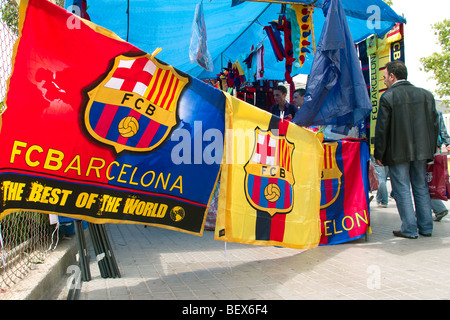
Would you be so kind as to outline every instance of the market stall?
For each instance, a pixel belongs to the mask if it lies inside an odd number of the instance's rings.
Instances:
[[[4,214],[20,207],[52,212],[97,223],[139,223],[155,225],[201,235],[218,176],[221,171],[216,232],[217,240],[308,248],[318,245],[320,235],[329,237],[321,244],[345,242],[361,236],[369,224],[366,160],[368,153],[363,143],[345,140],[322,144],[316,134],[215,89],[196,78],[213,79],[224,70],[234,72],[248,63],[250,69],[256,63],[256,81],[291,80],[298,70],[309,74],[305,104],[299,109],[311,114],[311,124],[354,127],[368,116],[372,108],[356,51],[353,33],[362,39],[373,32],[383,35],[400,19],[382,1],[366,1],[377,5],[376,16],[381,23],[368,27],[368,7],[337,0],[309,3],[315,6],[287,7],[272,3],[240,3],[230,7],[230,1],[203,3],[195,0],[195,9],[182,1],[172,2],[118,1],[93,3],[83,7],[68,4],[67,8],[93,20],[81,20],[60,8],[39,0],[28,0],[21,4],[21,34],[6,102],[8,108],[2,115],[4,122],[2,168],[12,161],[18,161],[18,172],[2,174],[5,186],[3,198],[9,200],[1,207]],[[228,131],[250,133],[233,139],[248,142],[243,162],[227,161],[234,142],[226,135]],[[333,241],[328,235],[331,224],[339,235],[339,219],[344,230],[360,227],[357,232]],[[192,64],[189,57],[189,45],[209,34]],[[55,194],[64,189],[64,195],[46,202],[51,181],[49,174],[62,184],[53,187]],[[330,193],[344,218],[330,218],[328,197]],[[296,35],[305,38],[295,51],[295,20],[301,30],[303,22],[309,29]],[[25,87],[36,103],[33,109],[21,112],[28,105],[22,92]],[[14,194],[15,188],[29,186],[33,193],[27,198]],[[31,152],[44,156],[38,143],[46,147],[46,158],[30,162]],[[359,164],[360,174],[349,184],[348,168],[354,169]],[[35,128],[39,135],[17,141],[29,128]],[[39,176],[46,191],[41,194],[41,185],[34,182],[31,172]],[[11,120],[22,112],[22,129]],[[363,20],[368,30],[350,29],[351,24],[361,25]],[[238,84],[252,83],[253,71]],[[238,238],[232,231],[240,228],[247,238]],[[359,183],[360,187],[354,192],[345,187]],[[28,55],[37,53],[47,59],[34,59]],[[105,25],[129,41],[125,41],[105,28]],[[339,155],[351,156],[350,160],[338,160]],[[319,217],[319,210],[326,210],[328,215]],[[208,59],[213,61],[212,71],[204,70],[209,68]],[[88,194],[82,182],[93,189]],[[43,120],[27,126],[34,118]],[[320,13],[325,19],[320,30]],[[293,9],[296,18],[287,18]],[[200,28],[200,37],[191,31]],[[41,27],[34,26],[41,21],[47,21]],[[79,156],[80,145],[85,154]],[[301,226],[304,233],[295,232]],[[31,70],[26,61],[33,62]]]
[[[291,82],[289,78],[301,74],[306,75],[310,73],[313,60],[314,47],[319,40],[325,21],[323,10],[331,2],[323,0],[273,1],[241,1],[219,0],[201,2],[189,0],[156,2],[152,1],[106,1],[100,0],[88,4],[88,12],[92,21],[114,32],[121,37],[147,52],[151,52],[158,47],[163,48],[158,58],[191,75],[201,79],[215,79],[229,67],[229,63],[241,65],[239,69],[245,74],[245,81],[252,84],[258,93],[260,88],[272,88],[271,80]],[[353,41],[357,43],[374,34],[381,38],[397,23],[404,23],[405,19],[398,15],[381,0],[368,0],[362,1],[346,0],[342,2]],[[213,70],[209,71],[191,61],[189,52],[194,28],[194,15],[199,4],[203,6],[204,25],[206,30],[205,38],[208,52],[213,63]],[[305,38],[301,36],[302,20],[306,17],[307,24],[311,27],[309,35]],[[284,58],[288,38],[292,41],[292,60]],[[261,107],[270,103],[270,95],[258,103]],[[66,1],[66,9],[73,4],[81,3],[81,0]],[[302,4],[307,5],[308,14],[302,15]],[[263,70],[256,71],[258,62],[263,62]],[[280,46],[274,50],[275,38],[279,38],[278,42]],[[289,24],[283,23],[283,16]],[[287,37],[286,34],[288,29],[291,35]],[[302,45],[305,39],[309,44]],[[238,77],[233,73],[233,79]],[[253,85],[259,79],[258,85]]]
[[[92,21],[114,32],[123,39],[150,53],[157,47],[163,48],[158,58],[191,75],[201,79],[213,79],[229,61],[235,62],[241,54],[249,54],[264,38],[265,56],[265,79],[280,79],[280,74],[284,76],[284,62],[278,63],[272,52],[269,38],[263,28],[278,19],[281,11],[281,3],[314,5],[313,23],[317,42],[325,20],[322,10],[327,1],[323,0],[275,1],[240,1],[239,5],[232,6],[232,0],[203,1],[203,7],[207,38],[208,50],[214,62],[214,70],[209,72],[190,62],[189,53],[195,9],[200,0],[160,1],[112,0],[88,1],[88,12]],[[405,19],[397,14],[381,0],[344,0],[342,3],[355,44],[373,34],[383,37],[397,22],[406,23]],[[292,77],[299,73],[309,74],[312,63],[312,54],[307,54],[304,66],[300,72],[293,72]],[[71,1],[66,1],[66,8],[70,6]]]
[[[290,90],[290,100],[295,87],[293,79],[298,74],[308,75],[304,104],[293,121],[302,126],[316,125],[326,127],[325,134],[330,138],[341,138],[348,135],[369,140],[374,131],[376,116],[376,103],[384,90],[379,71],[388,60],[399,59],[399,54],[386,58],[390,51],[400,52],[403,35],[395,31],[406,21],[381,0],[356,1],[352,0],[335,1],[320,0],[278,1],[182,1],[158,3],[131,0],[126,2],[97,1],[89,5],[89,15],[94,22],[111,29],[123,38],[148,51],[160,46],[164,48],[158,57],[185,72],[208,82],[217,88],[232,93],[238,98],[267,111],[273,103],[272,89],[280,82],[286,83]],[[364,141],[339,140],[324,141],[325,151],[324,176],[322,180],[321,217],[322,221],[322,244],[343,242],[360,237],[366,232],[369,224],[369,187],[367,181],[369,150]],[[346,169],[347,163],[355,163],[360,170],[357,178]],[[344,180],[360,188],[345,191]],[[218,192],[213,200],[210,215],[214,215]],[[360,189],[366,195],[354,200]],[[209,227],[213,229],[215,220],[210,218]],[[342,153],[343,148],[349,148],[353,150]],[[70,1],[66,1],[66,7],[70,7]],[[366,121],[371,112],[371,121]],[[351,193],[353,198],[348,200]]]

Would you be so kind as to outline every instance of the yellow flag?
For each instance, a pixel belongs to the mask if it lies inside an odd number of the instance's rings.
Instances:
[[[367,39],[368,54],[370,55],[370,60],[371,66],[370,70],[371,74],[371,92],[370,96],[372,104],[372,109],[370,127],[370,136],[373,138],[375,135],[376,122],[378,117],[379,101],[382,94],[388,89],[384,82],[384,70],[386,65],[390,59],[390,43],[387,38],[378,39],[375,35],[374,37]],[[370,153],[373,154],[374,150],[374,146],[373,139],[370,140]]]
[[[315,133],[281,119],[231,96],[227,95],[226,128],[225,142],[215,234],[215,240],[262,245],[275,245],[293,248],[309,248],[317,246],[320,240],[320,187],[324,153],[322,143]]]

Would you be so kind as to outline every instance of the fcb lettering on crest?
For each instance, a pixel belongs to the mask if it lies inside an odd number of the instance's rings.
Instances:
[[[278,213],[289,213],[293,207],[293,186],[295,182],[292,167],[292,156],[295,145],[288,141],[285,136],[274,135],[270,130],[266,131],[256,128],[255,133],[256,133],[255,144],[252,155],[244,168],[246,173],[245,180],[245,189],[247,200],[255,209],[267,212],[272,216]]]
[[[99,85],[88,93],[89,99],[85,113],[85,124],[90,134],[96,139],[106,144],[113,146],[117,152],[127,150],[141,152],[149,151],[159,146],[165,141],[172,129],[177,123],[177,108],[178,100],[183,89],[189,82],[189,78],[181,76],[173,67],[159,63],[153,56],[147,54],[139,57],[129,57],[122,55],[116,57],[112,69]]]

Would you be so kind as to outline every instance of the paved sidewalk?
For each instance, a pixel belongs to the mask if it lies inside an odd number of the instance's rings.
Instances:
[[[79,300],[105,299],[110,300],[122,299],[203,300],[209,299],[227,300],[256,299],[260,300],[323,299],[450,299],[450,215],[435,225],[432,238],[420,237],[414,240],[393,237],[392,230],[399,230],[400,222],[394,202],[391,198],[388,208],[380,209],[373,200],[371,206],[372,233],[367,240],[363,238],[346,244],[318,247],[307,250],[299,250],[266,246],[256,246],[215,241],[213,232],[205,231],[203,237],[157,228],[134,225],[108,225],[107,228],[122,277],[113,279],[101,279],[96,260],[91,262],[92,281],[83,282]]]

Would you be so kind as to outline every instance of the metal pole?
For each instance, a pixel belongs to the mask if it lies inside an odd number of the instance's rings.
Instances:
[[[90,223],[89,224],[89,230],[96,257],[101,275],[104,278],[108,278],[109,276],[106,264],[104,258],[99,260],[99,256],[103,254],[106,257],[105,252],[101,245],[100,239],[98,233],[96,226],[98,225]]]
[[[85,238],[81,220],[75,220],[74,223],[76,233],[76,237],[79,254],[79,261],[81,272],[83,282],[84,281],[89,281],[91,280],[91,276],[89,266],[89,261],[87,253],[86,246]]]
[[[128,43],[129,39],[129,28],[130,16],[130,12],[129,10],[130,6],[130,2],[131,1],[127,0],[127,12],[126,10],[127,16],[127,33],[126,40]]]
[[[119,269],[106,231],[105,226],[101,224],[97,224],[89,223],[89,228],[94,249],[97,256],[97,260],[101,274],[103,278],[116,277],[121,277]],[[104,256],[99,261],[99,255],[104,254]]]
[[[100,233],[102,237],[102,239],[105,245],[108,260],[107,260],[110,266],[112,271],[113,271],[114,277],[120,277],[120,272],[112,249],[111,246],[108,235],[107,236],[106,230],[104,225],[100,225],[99,228]]]

